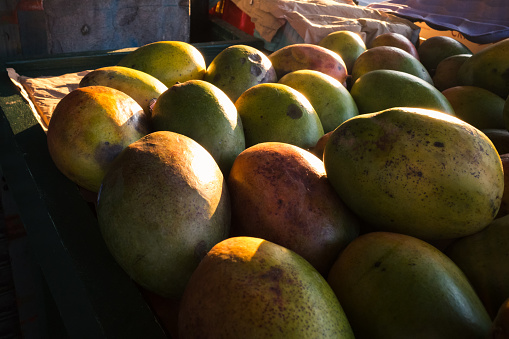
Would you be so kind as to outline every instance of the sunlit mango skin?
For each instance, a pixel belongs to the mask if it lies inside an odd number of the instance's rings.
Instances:
[[[259,50],[251,46],[245,45],[233,45],[220,52],[211,62],[203,79],[213,84],[226,93],[234,103],[244,91],[253,86],[262,83],[278,82],[275,70],[267,56]]]
[[[218,242],[227,237],[230,225],[230,203],[228,191],[221,171],[211,155],[204,148],[191,138],[177,133],[166,131],[158,131],[149,134],[128,146],[117,158],[105,176],[98,198],[97,209],[98,223],[105,242],[112,255],[133,280],[145,288],[163,297],[179,299],[191,274],[205,254]]]
[[[84,188],[93,192],[98,192],[102,180],[111,163],[120,152],[127,146],[150,132],[149,121],[140,105],[133,99],[126,94],[118,90],[103,86],[90,86],[72,91],[59,101],[53,113],[48,127],[47,136],[48,149],[53,160],[58,169],[71,180]]]
[[[193,79],[202,79],[206,72],[206,63],[204,58],[200,51],[194,46],[188,43],[181,41],[157,41],[142,46],[126,54],[117,64],[119,66],[130,67],[150,74],[158,79],[169,88],[178,82],[182,82]]]
[[[324,149],[324,162],[328,178],[345,203],[357,214],[376,229],[408,234],[426,240],[455,238],[472,234],[486,227],[496,216],[501,204],[504,177],[501,160],[491,141],[476,128],[450,115],[436,111],[411,108],[394,108],[379,112],[357,116],[340,125],[331,135]]]
[[[150,105],[168,88],[161,81],[149,74],[135,69],[119,66],[108,66],[96,69],[86,74],[79,83],[79,87],[94,86],[104,86],[117,89],[131,96],[143,109],[147,115],[150,115]]]
[[[263,239],[251,237],[231,237],[215,245],[201,262],[193,274],[181,300],[178,319],[179,323],[179,339],[194,338],[289,338],[330,338],[353,339],[353,333],[341,306],[327,282],[308,262],[294,252],[276,244]]]
[[[336,53],[324,47],[318,45],[303,43],[299,43],[286,46],[273,52],[268,56],[276,71],[278,79],[290,72],[302,69],[308,69],[320,71],[331,76],[336,79],[341,83],[346,86],[346,81],[348,74],[347,68],[343,59]]]

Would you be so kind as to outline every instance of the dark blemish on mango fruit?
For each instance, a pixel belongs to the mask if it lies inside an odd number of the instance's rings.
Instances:
[[[221,79],[221,75],[222,74],[218,73],[214,76],[213,81],[215,82],[217,82]]]
[[[302,117],[303,115],[303,113],[299,106],[293,103],[288,106],[286,115],[293,119],[298,119]]]
[[[272,267],[265,273],[261,276],[262,278],[267,279],[271,281],[280,281],[282,277],[284,274],[283,269],[277,266],[273,266],[275,267]]]
[[[246,63],[246,58],[241,58],[240,61],[241,66],[242,65]]]
[[[252,64],[251,66],[250,73],[257,77],[261,75],[262,74],[262,70],[259,65],[255,64]]]
[[[122,145],[115,144],[111,144],[107,141],[105,141],[105,142],[101,144],[96,148],[94,156],[97,161],[102,164],[107,164],[111,162],[123,149]]]
[[[382,262],[378,261],[374,263],[374,267],[377,268],[382,264],[380,263]]]
[[[442,142],[437,142],[439,141],[433,143],[435,144],[432,144],[436,147],[444,147],[444,143]]]

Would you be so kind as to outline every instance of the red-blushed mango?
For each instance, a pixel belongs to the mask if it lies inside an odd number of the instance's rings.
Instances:
[[[455,116],[479,129],[498,129],[505,128],[503,110],[505,102],[502,98],[490,91],[480,87],[474,86],[455,86],[442,91],[442,93],[452,106],[455,113]]]
[[[419,55],[415,46],[409,38],[402,34],[394,32],[386,32],[388,33],[383,33],[377,36],[371,41],[370,48],[381,46],[391,46],[399,48],[407,52],[419,60]]]
[[[461,85],[458,74],[460,68],[467,59],[471,57],[471,54],[459,54],[457,55],[449,56],[438,63],[434,74],[432,78],[434,83],[435,87],[441,91],[445,90],[445,89]]]
[[[179,339],[212,338],[241,338],[245,339],[266,338],[326,338],[349,339],[354,338],[349,322],[338,300],[324,278],[304,259],[294,252],[279,245],[263,239],[250,237],[231,237],[215,245],[203,259],[193,274],[181,300],[178,318]]]
[[[104,86],[90,86],[73,90],[60,100],[54,110],[48,126],[47,137],[48,148],[51,157],[58,169],[71,180],[80,186],[92,192],[98,192],[103,178],[111,163],[122,150],[133,142],[150,133],[149,120],[142,108],[136,101],[122,91]]]
[[[276,71],[278,79],[290,72],[302,69],[308,69],[320,71],[331,76],[336,79],[346,87],[346,82],[348,74],[346,64],[339,54],[327,48],[318,45],[306,43],[299,43],[286,46],[273,52],[268,56]]]
[[[297,146],[276,142],[259,143],[247,149],[240,154],[235,161],[227,181],[232,203],[232,234],[257,237],[271,241],[292,250],[306,259],[325,277],[336,257],[345,246],[359,234],[360,224],[358,217],[348,210],[326,178],[323,162],[311,153]]]
[[[420,61],[409,53],[399,48],[391,46],[380,46],[376,47],[372,47],[361,54],[354,63],[351,75],[352,77],[352,82],[354,82],[361,76],[373,70],[382,69],[388,69],[405,72],[416,76],[433,85],[432,79],[425,67],[420,62]]]

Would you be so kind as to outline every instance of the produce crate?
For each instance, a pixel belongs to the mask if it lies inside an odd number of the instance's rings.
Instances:
[[[0,166],[16,204],[28,237],[30,251],[33,255],[38,268],[40,288],[44,293],[39,299],[44,301],[40,308],[46,311],[46,333],[41,333],[41,338],[158,338],[167,338],[168,334],[158,322],[138,287],[115,262],[101,238],[93,206],[84,199],[77,186],[60,173],[52,161],[48,152],[45,133],[34,116],[29,106],[9,78],[4,68],[12,67],[20,74],[28,76],[57,75],[116,64],[129,50],[119,50],[60,55],[37,59],[0,60],[2,67],[0,71]],[[203,54],[208,64],[222,49],[235,44],[245,44],[259,48],[263,48],[263,42],[218,19],[212,18],[209,33],[211,41],[194,44]]]

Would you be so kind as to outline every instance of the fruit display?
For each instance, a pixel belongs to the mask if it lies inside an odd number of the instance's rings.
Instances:
[[[78,186],[96,194],[95,209],[102,238],[114,259],[146,296],[150,307],[172,338],[486,338],[507,326],[509,222],[509,170],[509,96],[503,74],[509,55],[507,39],[474,53],[450,38],[429,39],[416,46],[402,36],[390,33],[380,37],[367,47],[359,34],[342,32],[329,35],[317,44],[293,44],[271,52],[240,44],[226,48],[207,64],[192,44],[174,41],[162,41],[142,46],[125,55],[117,65],[91,70],[77,88],[62,99],[53,114],[47,133],[48,148],[58,169]]]

